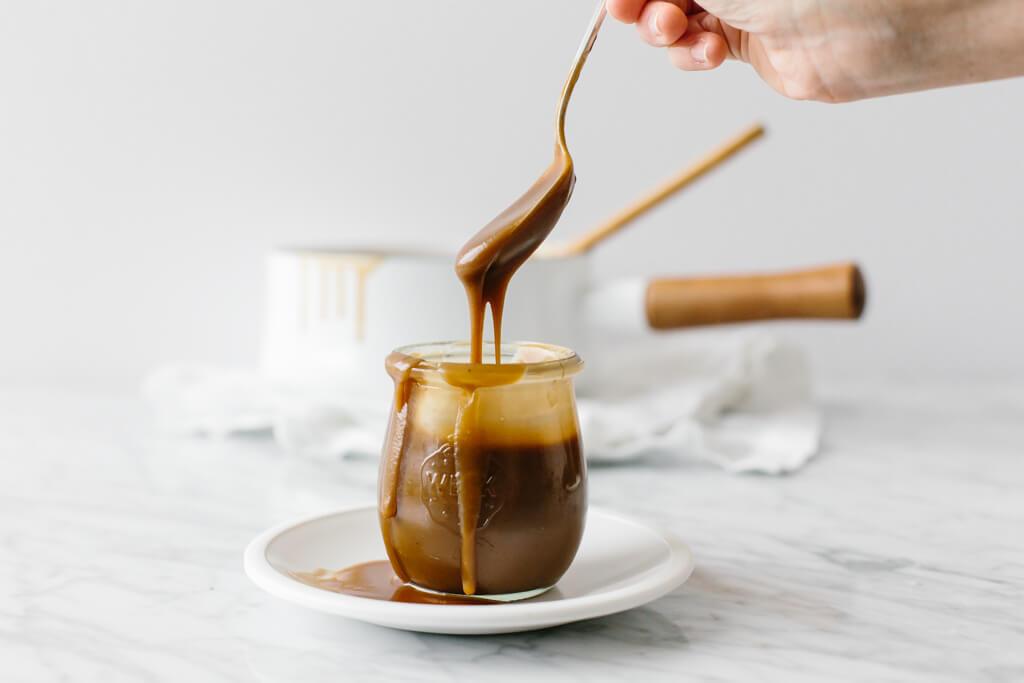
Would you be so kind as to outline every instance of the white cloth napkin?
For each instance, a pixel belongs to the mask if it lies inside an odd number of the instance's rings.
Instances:
[[[588,380],[578,404],[586,458],[593,463],[629,461],[657,453],[713,463],[729,471],[779,474],[797,470],[818,452],[823,420],[811,397],[808,366],[802,350],[759,331],[726,332],[702,331],[648,338],[612,353],[588,357]],[[145,380],[144,393],[154,403],[160,423],[169,431],[226,436],[268,430],[287,451],[313,459],[378,455],[384,435],[389,407],[386,399],[347,394],[337,383],[289,383],[264,379],[259,372],[179,365],[158,369]]]

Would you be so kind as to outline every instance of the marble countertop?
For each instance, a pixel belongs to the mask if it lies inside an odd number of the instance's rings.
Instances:
[[[822,393],[829,427],[825,449],[802,473],[782,478],[739,476],[667,459],[591,471],[591,502],[669,526],[692,545],[699,567],[686,586],[654,604],[631,612],[536,633],[466,638],[412,634],[304,614],[261,593],[241,573],[241,550],[262,528],[289,518],[374,500],[375,465],[367,462],[320,464],[292,460],[261,439],[227,441],[176,439],[155,435],[145,406],[137,398],[37,389],[0,391],[0,676],[12,683],[43,681],[231,681],[472,680],[602,680],[606,679],[734,681],[1018,681],[1024,679],[1024,383],[910,383],[892,380],[832,386]]]

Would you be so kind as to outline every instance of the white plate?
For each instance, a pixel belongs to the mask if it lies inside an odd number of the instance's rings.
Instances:
[[[319,568],[338,569],[386,557],[379,531],[376,508],[368,507],[337,512],[281,525],[263,533],[249,544],[244,555],[244,569],[251,580],[270,594],[306,608],[397,629],[444,634],[492,634],[534,630],[616,613],[646,604],[674,590],[688,579],[694,567],[689,548],[674,536],[616,514],[590,509],[580,550],[570,570],[553,589],[539,597],[516,603],[482,606],[430,605],[390,602],[340,594],[306,585],[291,577],[289,572],[308,572]]]

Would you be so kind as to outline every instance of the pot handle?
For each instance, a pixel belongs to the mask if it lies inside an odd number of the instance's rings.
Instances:
[[[587,294],[583,303],[583,316],[589,327],[609,332],[631,330],[662,330],[756,321],[792,319],[820,319],[855,320],[862,316],[867,298],[865,281],[858,266],[853,262],[811,269],[768,274],[686,278],[663,278],[651,280],[626,280],[611,283]]]
[[[655,279],[646,286],[645,305],[647,321],[651,328],[661,330],[742,322],[787,319],[822,319],[855,320],[862,316],[866,302],[866,284],[857,264],[847,263],[827,267],[771,274],[669,279]]]

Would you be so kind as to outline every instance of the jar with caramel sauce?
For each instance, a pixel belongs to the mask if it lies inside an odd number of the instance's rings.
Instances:
[[[573,380],[584,364],[572,350],[538,343],[503,344],[499,363],[495,363],[493,343],[485,351],[486,364],[470,364],[468,343],[439,343],[401,348],[388,357],[387,368],[395,383],[395,398],[379,476],[380,523],[390,563],[399,578],[420,588],[444,593],[510,600],[536,596],[554,585],[570,567],[583,533],[587,503],[585,462],[580,441]]]

